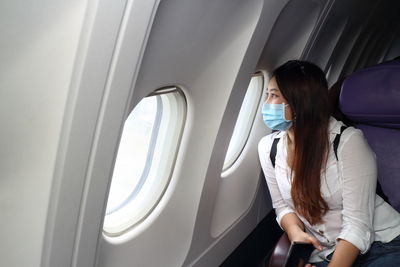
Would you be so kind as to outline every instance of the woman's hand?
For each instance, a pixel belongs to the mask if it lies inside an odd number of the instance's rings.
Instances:
[[[295,213],[289,213],[285,215],[284,215],[282,219],[281,220],[281,225],[282,227],[286,232],[291,242],[300,242],[309,243],[313,244],[314,247],[319,250],[322,250],[322,247],[317,239],[310,235],[305,232],[304,231],[304,225]]]
[[[298,229],[293,229],[293,230],[289,232],[288,230],[287,234],[288,233],[289,240],[292,242],[298,242],[311,243],[317,250],[321,251],[323,248],[320,243],[316,238],[305,232],[300,229],[296,228]]]
[[[287,232],[289,239],[292,242],[300,242],[313,244],[313,245],[316,249],[320,251],[323,249],[318,240],[314,237],[300,229],[295,227],[291,228],[290,227],[290,232]],[[308,263],[309,264],[304,265],[304,262],[300,262],[298,266],[311,267],[315,267],[315,266]]]
[[[283,228],[286,232],[290,241],[293,242],[301,242],[313,244],[313,245],[316,249],[320,251],[323,249],[318,240],[314,237],[304,232],[304,225],[300,220],[295,213],[289,213],[282,217],[281,224]],[[316,267],[310,264],[306,264],[305,267]],[[304,262],[300,262],[298,266],[304,266]]]

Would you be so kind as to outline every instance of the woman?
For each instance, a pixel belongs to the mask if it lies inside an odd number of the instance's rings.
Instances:
[[[278,131],[262,138],[259,144],[259,154],[261,163],[269,189],[279,225],[287,234],[290,240],[311,243],[316,247],[309,260],[312,266],[376,266],[383,264],[387,266],[400,266],[400,214],[376,194],[377,170],[374,154],[365,140],[361,131],[352,127],[343,127],[343,123],[332,118],[329,111],[327,82],[321,69],[312,63],[293,60],[282,65],[274,71],[267,90],[267,98],[262,110],[264,122],[271,128]],[[271,149],[275,139],[277,139],[275,157],[270,157]],[[338,146],[334,148],[334,141],[337,136],[341,137]]]

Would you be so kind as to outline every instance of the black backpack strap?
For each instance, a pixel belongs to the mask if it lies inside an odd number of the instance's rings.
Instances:
[[[280,139],[281,138],[275,138],[273,141],[270,152],[270,157],[273,167],[274,169],[275,167],[275,161],[277,150],[277,145]]]
[[[340,132],[340,134],[337,134],[334,140],[333,144],[334,148],[334,152],[337,160],[338,160],[337,151],[340,140],[341,135],[343,132],[347,127],[348,126],[342,126]],[[383,199],[387,202],[390,203],[388,198],[383,191],[379,181],[378,179],[377,184],[376,193]]]
[[[336,158],[338,161],[338,157],[337,152],[340,141],[341,135],[343,132],[347,127],[348,126],[343,125],[342,127],[341,125],[340,133],[336,135],[336,136],[333,142],[333,147]]]
[[[274,138],[271,148],[270,153],[270,159],[274,168],[275,168],[275,161],[277,150],[277,145],[280,139],[281,138]],[[343,132],[347,127],[348,126],[343,125],[340,130],[340,133],[336,135],[336,136],[333,142],[333,147],[336,158],[338,161],[337,151],[340,141],[341,135]]]
[[[270,153],[270,159],[274,168],[275,168],[275,162],[277,150],[277,145],[280,139],[281,138],[274,138],[271,148]],[[340,141],[341,135],[343,132],[347,127],[348,126],[342,126],[340,130],[340,133],[336,135],[336,136],[333,143],[334,151],[336,158],[338,161],[337,151]],[[390,203],[387,196],[384,193],[378,180],[377,183],[377,194],[381,197],[387,202]]]

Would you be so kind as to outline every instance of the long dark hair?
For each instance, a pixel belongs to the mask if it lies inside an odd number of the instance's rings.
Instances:
[[[322,216],[328,211],[328,206],[322,197],[320,189],[321,181],[321,170],[326,167],[326,163],[329,150],[329,141],[328,130],[330,117],[330,113],[328,99],[328,87],[325,75],[321,69],[313,63],[296,60],[291,60],[277,68],[273,73],[279,89],[291,108],[294,117],[293,121],[294,139],[295,148],[292,168],[293,176],[291,194],[296,211],[300,214],[312,224],[322,223]]]

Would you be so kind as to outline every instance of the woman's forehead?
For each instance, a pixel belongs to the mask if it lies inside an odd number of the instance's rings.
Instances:
[[[279,90],[275,77],[272,77],[269,82],[268,86],[268,90],[273,90],[271,89]]]

